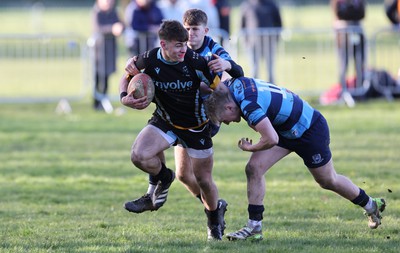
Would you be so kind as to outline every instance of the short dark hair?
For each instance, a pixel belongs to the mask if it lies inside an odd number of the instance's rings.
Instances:
[[[163,21],[158,32],[158,35],[161,40],[165,40],[170,41],[174,40],[180,42],[187,42],[188,40],[188,33],[187,31],[179,21],[175,20],[163,20]]]
[[[207,14],[203,11],[199,9],[190,9],[186,11],[183,16],[183,24],[189,25],[192,26],[203,25],[207,26],[208,20]]]

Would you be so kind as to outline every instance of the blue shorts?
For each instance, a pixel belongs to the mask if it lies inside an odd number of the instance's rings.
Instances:
[[[313,121],[310,127],[300,138],[296,139],[288,139],[283,137],[278,133],[279,137],[279,141],[278,146],[289,150],[294,152],[300,156],[303,160],[305,165],[309,168],[317,168],[322,166],[328,163],[332,156],[329,146],[330,142],[330,138],[329,129],[326,119],[316,110],[313,117]]]

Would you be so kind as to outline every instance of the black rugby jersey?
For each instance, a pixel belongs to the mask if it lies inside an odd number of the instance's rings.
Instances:
[[[156,105],[156,109],[155,113],[162,117],[165,121],[179,129],[192,129],[204,125],[208,120],[205,111],[199,88],[202,81],[213,88],[219,83],[219,76],[210,73],[207,64],[209,60],[201,56],[188,48],[183,62],[168,62],[161,56],[161,48],[156,48],[139,55],[136,63],[136,67],[153,78],[155,86],[155,96],[153,101]]]

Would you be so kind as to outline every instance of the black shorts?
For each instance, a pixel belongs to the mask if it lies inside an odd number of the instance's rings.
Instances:
[[[279,135],[279,141],[278,146],[293,151],[300,156],[303,160],[305,165],[309,168],[317,168],[322,166],[328,163],[332,156],[329,146],[330,142],[329,128],[326,120],[320,113],[316,114],[312,124],[308,130],[298,139],[288,139],[283,137]]]
[[[197,150],[203,150],[212,148],[213,145],[211,137],[211,128],[209,124],[206,124],[198,128],[194,129],[184,130],[178,129],[171,125],[165,121],[159,116],[153,113],[153,117],[147,122],[150,124],[160,129],[161,130],[175,141],[173,145],[175,146],[179,143],[185,148],[191,148]]]

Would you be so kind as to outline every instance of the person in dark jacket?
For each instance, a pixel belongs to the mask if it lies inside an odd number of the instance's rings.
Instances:
[[[229,35],[230,33],[230,20],[231,8],[230,4],[228,0],[214,0],[212,1],[218,12],[219,22],[219,28],[225,32]],[[223,39],[222,38],[219,42],[222,46],[223,42]]]
[[[136,5],[132,13],[131,21],[130,25],[134,33],[134,41],[131,48],[129,48],[131,55],[136,55],[140,52],[142,52],[152,48],[156,46],[157,39],[157,32],[164,17],[162,11],[156,4],[154,0],[136,0]]]
[[[393,0],[389,1],[386,1],[385,4],[385,11],[388,18],[393,25],[399,25],[400,23],[400,2],[397,0]]]
[[[365,77],[367,53],[366,46],[366,38],[362,24],[366,11],[366,0],[348,0],[344,1],[334,0],[330,1],[334,16],[334,22],[333,24],[336,35],[336,42],[339,61],[339,81],[342,87],[341,98],[349,107],[353,107],[355,103],[353,97],[358,96],[364,92],[363,84]],[[356,77],[355,88],[349,88],[347,84],[349,63],[351,59],[354,64],[354,70]]]
[[[97,0],[93,9],[93,21],[95,57],[95,84],[93,97],[94,101],[94,109],[99,110],[104,110],[104,101],[108,101],[107,97],[109,76],[116,71],[117,46],[116,37],[122,34],[124,27],[117,14],[115,7],[115,0]]]

